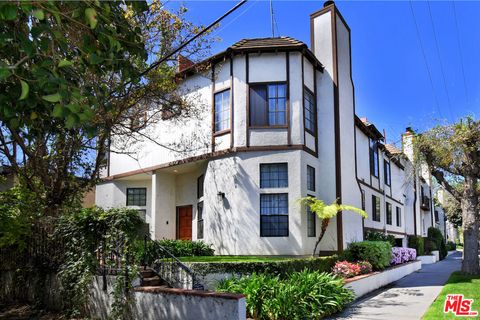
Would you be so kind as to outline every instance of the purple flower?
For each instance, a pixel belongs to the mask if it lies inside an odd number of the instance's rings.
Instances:
[[[393,247],[392,250],[392,255],[390,263],[392,265],[396,265],[408,262],[408,261],[412,261],[416,259],[416,250],[411,248],[397,247]]]

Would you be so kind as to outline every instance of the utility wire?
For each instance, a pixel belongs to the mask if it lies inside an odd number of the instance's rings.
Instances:
[[[272,36],[274,39],[275,35],[275,23],[273,7],[273,0],[270,0],[270,9],[271,25]]]
[[[251,5],[247,7],[244,11],[241,12],[232,19],[226,24],[222,26],[222,27],[218,29],[213,31],[213,34],[218,34],[226,28],[243,15],[259,2],[261,0],[256,0],[252,2],[251,1]]]
[[[463,54],[461,49],[460,36],[458,24],[458,20],[457,16],[456,9],[455,1],[452,1],[453,7],[454,17],[456,30],[457,40],[457,44],[460,55],[461,66],[463,81],[467,103],[469,103],[469,99],[468,95],[467,84],[465,74],[463,58]]]
[[[241,6],[247,2],[247,0],[241,0],[241,1],[209,25],[201,30],[201,31],[188,40],[184,42],[175,49],[170,52],[156,62],[151,65],[137,76],[140,78],[142,77],[152,70],[164,62],[171,57],[176,53],[198,38],[204,34],[213,27]],[[124,84],[124,87],[128,85],[133,81],[131,80]]]
[[[428,63],[422,40],[421,38],[419,29],[417,21],[415,16],[413,7],[412,2],[413,1],[409,0],[409,3],[414,22],[416,30],[417,37],[419,42],[423,58],[427,71],[432,89],[432,90],[437,108],[440,115],[443,119],[443,117],[439,104],[438,99],[436,94],[432,77],[430,69]]]
[[[447,97],[448,107],[450,115],[452,122],[455,120],[453,116],[450,95],[449,93],[445,75],[443,66],[443,62],[441,56],[435,27],[431,10],[430,1],[427,1],[428,8],[430,20],[432,26],[434,37],[436,48],[437,54],[440,64],[440,68],[443,80],[443,82]]]

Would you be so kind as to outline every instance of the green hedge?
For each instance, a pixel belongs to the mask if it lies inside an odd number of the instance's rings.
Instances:
[[[266,273],[277,276],[284,277],[292,273],[305,270],[323,272],[330,272],[338,258],[335,254],[334,256],[322,257],[299,258],[264,262],[185,262],[185,264],[197,274],[204,276],[210,273],[231,273],[241,275],[249,275],[255,273]]]
[[[456,244],[454,242],[450,241],[449,240],[446,244],[446,247],[447,251],[451,251],[456,250]]]
[[[408,236],[408,246],[409,248],[413,248],[417,250],[417,256],[420,256],[425,254],[424,245],[424,238],[423,238],[420,236]]]
[[[342,279],[329,273],[311,272],[306,270],[301,272],[297,272],[284,279],[268,274],[253,274],[249,277],[235,278],[222,281],[216,291],[246,294],[247,317],[261,320],[266,319],[320,319],[342,310],[347,303],[353,301],[355,295],[348,289],[344,288]]]
[[[435,242],[436,244],[437,250],[439,250],[440,260],[444,259],[447,255],[448,253],[446,248],[445,241],[443,235],[439,229],[433,227],[429,227],[431,228],[428,228],[428,238]]]
[[[367,231],[365,235],[365,240],[370,241],[386,241],[390,243],[392,247],[396,246],[395,236],[390,234],[388,235],[384,234],[386,233],[375,231]]]
[[[147,241],[146,254],[145,258],[148,265],[150,265],[156,260],[166,257],[160,247],[161,246],[165,248],[176,257],[193,256],[214,256],[214,250],[211,245],[207,244],[202,241],[178,240],[169,240],[165,239],[163,240],[151,240]],[[143,263],[144,261],[145,248],[144,241],[138,241],[136,244],[136,258],[138,262]]]
[[[381,241],[364,241],[360,242],[355,242],[350,244],[349,249],[353,256],[355,260],[360,261],[368,261],[372,265],[375,270],[381,270],[389,266],[392,255],[392,247],[389,242]]]

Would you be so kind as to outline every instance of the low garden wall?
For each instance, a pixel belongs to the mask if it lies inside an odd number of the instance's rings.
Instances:
[[[370,274],[358,276],[353,278],[345,279],[345,287],[353,290],[355,294],[356,298],[358,298],[366,294],[375,290],[398,280],[404,277],[409,274],[421,269],[422,262],[418,260],[410,262],[403,264],[394,266],[380,272],[374,272]]]
[[[282,275],[300,271],[307,269],[311,271],[330,272],[337,258],[336,256],[328,256],[330,257],[308,258],[301,258],[281,261],[259,262],[184,262],[195,274],[197,281],[202,284],[209,290],[214,290],[219,282],[222,280],[234,277],[240,277],[246,275],[250,275],[254,273],[267,273],[271,275]]]
[[[200,291],[171,288],[149,287],[136,287],[133,296],[135,302],[132,304],[131,315],[134,319],[177,319],[188,320],[211,319],[246,319],[246,304],[244,295],[238,294],[221,293],[208,291]],[[112,289],[115,278],[114,276],[107,276],[108,289],[106,293],[102,288],[103,284],[102,277],[95,277],[92,289],[92,294],[89,305],[89,310],[90,316],[94,318],[107,319],[110,312],[113,299],[109,293]]]

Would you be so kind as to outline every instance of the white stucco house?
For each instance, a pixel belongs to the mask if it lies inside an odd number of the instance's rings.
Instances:
[[[112,141],[109,163],[96,190],[96,204],[103,207],[131,207],[139,210],[149,225],[152,239],[201,239],[213,245],[217,254],[244,255],[302,255],[311,253],[320,228],[319,219],[300,206],[297,200],[310,194],[330,203],[337,199],[344,203],[365,208],[370,217],[363,219],[354,213],[344,212],[331,222],[319,249],[326,254],[341,251],[351,242],[363,240],[366,229],[394,234],[404,246],[407,234],[426,235],[427,228],[432,224],[431,177],[413,168],[410,155],[412,131],[404,133],[404,151],[383,143],[384,138],[374,125],[356,116],[351,60],[350,29],[334,4],[330,3],[310,16],[311,46],[289,37],[242,40],[203,62],[179,71],[182,91],[199,105],[199,116],[180,121],[167,118],[150,130],[158,134],[158,144],[147,140],[128,147],[137,155],[136,159],[114,151],[116,143]],[[165,146],[173,144],[186,144],[188,140],[188,151],[179,152]]]

